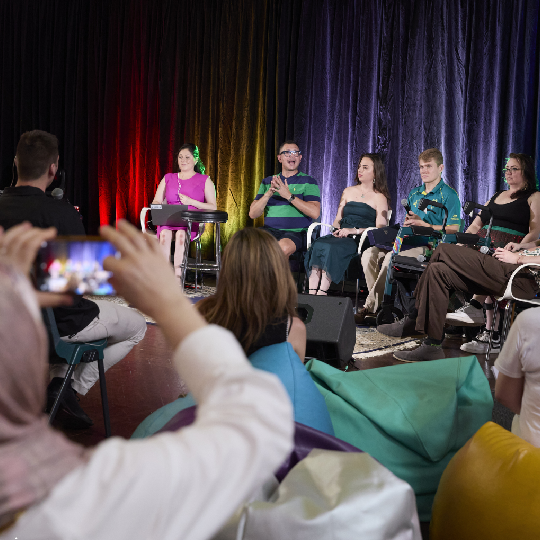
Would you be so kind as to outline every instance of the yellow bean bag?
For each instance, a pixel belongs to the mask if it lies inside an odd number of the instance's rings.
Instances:
[[[525,540],[540,539],[540,450],[494,423],[488,422],[455,454],[442,475],[434,501],[429,540],[505,540],[514,539]]]

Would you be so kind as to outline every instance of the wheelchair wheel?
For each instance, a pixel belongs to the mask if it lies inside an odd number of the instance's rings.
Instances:
[[[383,306],[380,310],[377,315],[377,326],[385,324],[391,324],[402,318],[403,318],[403,314],[401,310],[400,310],[394,306]]]

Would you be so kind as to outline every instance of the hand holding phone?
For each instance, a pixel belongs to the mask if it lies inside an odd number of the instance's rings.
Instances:
[[[29,222],[25,222],[11,228],[6,233],[0,226],[0,260],[16,267],[19,271],[25,275],[29,274],[36,256],[37,251],[43,242],[52,239],[56,236],[56,230],[54,227],[43,229],[33,228]]]
[[[171,264],[164,256],[159,242],[155,238],[143,234],[124,220],[118,220],[116,229],[106,226],[100,228],[100,234],[114,245],[121,254],[121,258],[108,257],[104,262],[104,268],[112,272],[111,282],[120,295],[137,308],[151,317],[158,323],[170,345],[174,348],[190,333],[206,324],[203,318],[184,295],[176,280]]]
[[[116,256],[117,250],[108,242],[98,237],[59,237],[59,238],[45,242],[37,254],[35,265],[36,286],[39,291],[46,292],[65,293],[70,292],[81,295],[113,296],[117,293],[109,282],[111,273],[103,269],[103,260],[109,256]]]

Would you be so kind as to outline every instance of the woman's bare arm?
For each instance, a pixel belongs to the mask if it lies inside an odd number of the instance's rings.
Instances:
[[[300,358],[303,363],[305,361],[306,341],[306,329],[304,323],[297,317],[293,317],[291,327],[289,330],[288,342],[293,346],[293,348]]]

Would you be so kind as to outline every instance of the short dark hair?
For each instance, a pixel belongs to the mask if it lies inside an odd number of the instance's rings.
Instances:
[[[288,139],[281,143],[278,148],[278,155],[280,154],[283,147],[288,144],[291,145],[295,145],[299,148],[300,148],[297,142],[291,139]]]
[[[421,161],[428,162],[432,160],[436,162],[437,166],[443,165],[443,156],[439,149],[435,148],[429,148],[431,149],[424,150],[419,156],[418,160]]]
[[[23,133],[18,143],[16,152],[17,162],[17,169],[19,178],[26,180],[36,180],[46,173],[50,165],[56,162],[59,156],[58,147],[58,140],[56,136],[41,130],[35,130]]]
[[[520,164],[523,176],[526,181],[526,185],[520,190],[512,194],[510,198],[520,198],[524,197],[528,198],[531,194],[537,191],[536,177],[535,172],[534,161],[529,155],[522,153],[510,153],[509,157],[517,160]]]

